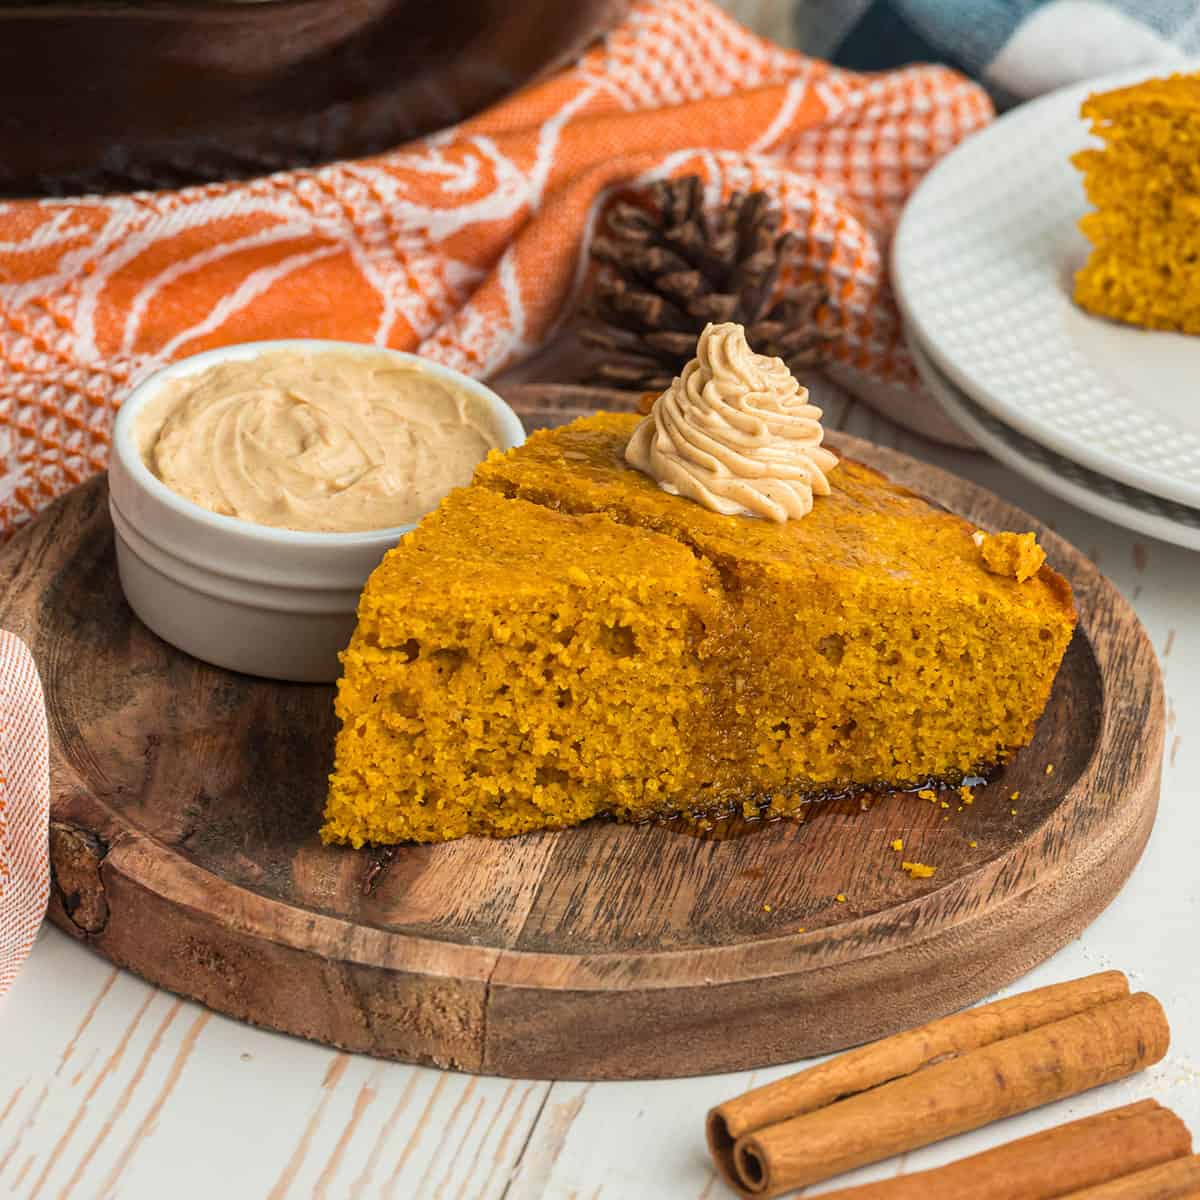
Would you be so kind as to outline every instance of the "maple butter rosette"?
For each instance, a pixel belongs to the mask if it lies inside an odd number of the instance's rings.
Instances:
[[[741,324],[708,324],[700,336],[695,356],[657,400],[628,443],[625,457],[630,464],[654,478],[663,490],[692,500],[720,514],[757,516],[780,523],[808,515],[816,496],[830,494],[827,473],[836,467],[839,459],[823,445],[822,410],[808,402],[808,390],[800,385],[782,360],[753,353]]]

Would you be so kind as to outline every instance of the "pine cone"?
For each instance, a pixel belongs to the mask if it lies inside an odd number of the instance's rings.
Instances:
[[[605,232],[595,238],[590,252],[598,266],[592,291],[583,307],[579,338],[595,351],[593,373],[598,384],[661,393],[694,354],[698,337],[707,322],[734,321],[746,326],[748,343],[758,353],[780,357],[795,371],[810,369],[824,361],[829,338],[817,323],[817,310],[830,299],[818,284],[810,283],[778,295],[780,266],[801,240],[793,232],[780,233],[781,215],[766,192],[735,193],[721,210],[711,214],[703,208],[701,179],[693,176],[655,183],[651,189],[652,212],[629,202],[617,202],[610,211]]]

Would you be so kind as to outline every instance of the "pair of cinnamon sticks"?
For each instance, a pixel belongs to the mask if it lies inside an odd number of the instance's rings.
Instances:
[[[969,1010],[851,1051],[798,1074],[757,1089],[711,1110],[707,1124],[708,1144],[720,1176],[744,1197],[764,1200],[1128,1076],[1162,1059],[1169,1043],[1169,1026],[1159,1002],[1147,993],[1130,994],[1127,978],[1119,972],[1107,972],[1033,991]],[[1052,1129],[933,1171],[827,1194],[828,1200],[1045,1200],[1055,1197],[1095,1200],[1200,1196],[1200,1156],[1191,1157],[1191,1136],[1177,1116],[1150,1100]]]

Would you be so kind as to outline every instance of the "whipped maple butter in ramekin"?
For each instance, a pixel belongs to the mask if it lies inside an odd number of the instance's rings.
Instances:
[[[451,489],[469,483],[475,467],[495,445],[477,397],[445,378],[385,356],[278,349],[254,358],[216,363],[204,372],[170,381],[140,416],[137,429],[140,453],[150,470],[175,493],[213,512],[262,525],[313,532],[348,532],[391,528],[413,522],[436,506]]]

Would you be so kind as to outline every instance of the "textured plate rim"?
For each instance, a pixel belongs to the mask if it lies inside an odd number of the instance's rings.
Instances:
[[[919,335],[926,356],[955,387],[1010,427],[1079,464],[1142,491],[1192,507],[1200,507],[1200,483],[1194,484],[1137,464],[1131,464],[1095,448],[1084,439],[1026,413],[1020,406],[989,389],[987,382],[956,362],[922,320],[921,301],[907,290],[903,258],[918,234],[914,232],[923,216],[923,209],[959,168],[962,152],[995,135],[996,130],[1010,131],[1027,124],[1036,128],[1046,113],[1077,106],[1089,94],[1176,72],[1200,71],[1200,58],[1188,58],[1170,63],[1146,64],[1063,87],[1007,112],[949,152],[922,179],[905,205],[890,249],[889,262],[893,292],[905,326]]]
[[[914,331],[906,327],[905,337],[916,368],[923,381],[955,421],[959,423],[989,455],[1054,496],[1088,513],[1126,529],[1194,551],[1200,551],[1200,530],[1125,504],[1120,501],[1091,490],[1067,476],[1056,474],[1051,467],[1030,458],[992,429],[977,419],[972,411],[973,403],[956,385],[941,372]],[[1054,450],[1044,446],[1047,455],[1062,458]],[[992,420],[1003,426],[998,417],[992,416]]]

